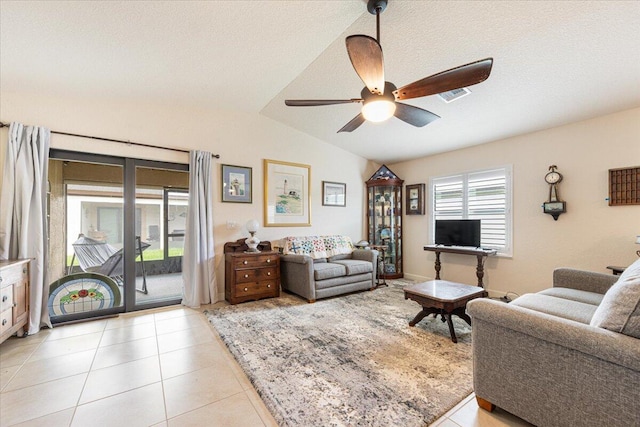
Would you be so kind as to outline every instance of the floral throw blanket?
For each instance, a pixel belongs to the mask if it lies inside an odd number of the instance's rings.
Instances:
[[[330,235],[328,236],[305,236],[285,237],[284,244],[283,254],[289,254],[308,255],[314,259],[327,258],[335,255],[344,254],[349,254],[353,251],[354,247],[350,237],[339,235]]]

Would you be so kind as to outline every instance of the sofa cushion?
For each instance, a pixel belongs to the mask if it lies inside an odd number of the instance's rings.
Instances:
[[[372,272],[373,271],[373,267],[372,263],[367,261],[347,259],[333,261],[337,264],[345,266],[346,270],[346,275],[350,276],[355,275]]]
[[[538,293],[534,294],[525,294],[515,299],[511,304],[544,313],[586,324],[588,325],[597,307],[594,305],[553,296]]]
[[[626,269],[620,276],[616,283],[608,290],[593,317],[590,324],[594,326],[617,332],[637,338],[640,338],[640,258]]]
[[[333,263],[314,263],[314,279],[317,281],[329,279],[339,277],[346,276],[346,269],[344,265]]]
[[[345,292],[339,292],[341,293],[350,292],[357,289],[352,289],[352,286],[348,286],[354,283],[369,283],[365,287],[360,286],[360,289],[369,289],[373,287],[372,276],[371,272],[366,274],[350,276],[344,276],[315,282],[316,290],[323,290],[331,288],[343,288]]]
[[[568,288],[557,287],[544,290],[538,293],[539,294],[552,296],[571,300],[594,305],[599,305],[602,301],[604,294]]]

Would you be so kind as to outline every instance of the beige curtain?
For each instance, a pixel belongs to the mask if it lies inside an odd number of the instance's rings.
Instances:
[[[43,127],[27,126],[13,122],[10,126],[3,168],[3,177],[0,198],[0,259],[32,258],[30,269],[29,334],[37,333],[43,325],[51,327],[48,310],[47,258],[48,250],[47,236],[48,236],[46,211],[47,201],[49,147],[50,143],[50,130]]]
[[[202,151],[191,151],[190,156],[190,169],[189,200],[183,258],[182,274],[184,284],[182,305],[195,308],[218,300],[217,296],[214,257],[214,247],[212,178],[211,153]]]

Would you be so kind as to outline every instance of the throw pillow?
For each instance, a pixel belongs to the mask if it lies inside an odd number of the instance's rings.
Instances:
[[[601,303],[595,312],[590,322],[591,326],[599,327],[638,338],[640,338],[640,258],[626,269],[616,282],[606,293]]]

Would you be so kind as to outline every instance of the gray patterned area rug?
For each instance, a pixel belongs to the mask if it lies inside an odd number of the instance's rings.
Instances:
[[[471,334],[469,325],[454,316],[458,344],[451,342],[447,324],[430,315],[413,328],[407,324],[422,309],[417,303],[404,299],[402,288],[410,283],[403,281],[390,281],[389,287],[321,300],[311,304],[293,295],[284,294],[279,298],[222,307],[204,312],[249,378],[280,426],[424,426],[434,421],[472,392]]]

